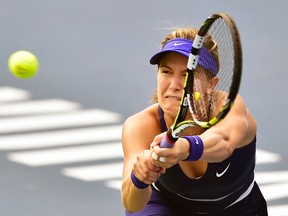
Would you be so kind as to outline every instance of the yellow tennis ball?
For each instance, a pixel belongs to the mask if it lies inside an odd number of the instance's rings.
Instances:
[[[194,93],[194,97],[196,101],[200,100],[201,96],[201,93],[198,91]]]
[[[17,51],[10,56],[8,62],[8,67],[13,75],[18,78],[26,79],[29,78],[33,77],[37,72],[39,68],[39,63],[37,58],[33,53],[26,51]]]

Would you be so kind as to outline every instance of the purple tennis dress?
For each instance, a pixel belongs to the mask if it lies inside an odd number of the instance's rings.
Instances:
[[[208,163],[208,167],[206,172],[201,178],[195,179],[188,178],[182,171],[178,164],[166,170],[166,173],[162,175],[152,186],[152,195],[146,207],[142,211],[135,213],[126,213],[126,216],[178,216],[211,215],[215,216],[219,215],[236,216],[256,216],[254,215],[264,216],[268,215],[266,202],[257,184],[254,180],[255,157],[256,145],[256,137],[251,143],[241,148],[237,148],[230,157],[219,163]],[[159,107],[160,122],[162,131],[167,131],[163,110]]]

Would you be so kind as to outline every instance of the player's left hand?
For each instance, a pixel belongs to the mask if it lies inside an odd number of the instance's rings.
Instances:
[[[153,141],[150,145],[151,154],[153,162],[154,165],[165,168],[169,168],[173,166],[181,161],[186,159],[188,156],[190,147],[188,141],[185,139],[179,138],[175,143],[173,148],[160,148],[160,143],[162,139],[166,134],[167,133],[161,133],[155,137]]]

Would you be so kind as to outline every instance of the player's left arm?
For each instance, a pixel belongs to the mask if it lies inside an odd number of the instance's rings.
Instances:
[[[248,144],[254,139],[256,132],[257,127],[256,122],[246,107],[243,98],[238,94],[230,111],[227,115],[221,122],[207,130],[203,134],[199,135],[203,141],[204,145],[204,150],[203,154],[201,158],[202,159],[208,162],[219,162],[224,160],[230,156],[233,152],[235,148],[243,147]]]
[[[256,122],[246,107],[244,101],[240,95],[237,95],[234,104],[229,112],[226,117],[217,124],[208,129],[202,134],[198,135],[202,140],[204,145],[204,150],[202,155],[200,159],[209,162],[220,162],[224,160],[230,156],[236,148],[239,148],[251,143],[255,136],[257,127]],[[174,148],[159,148],[159,143],[164,134],[160,134],[154,138],[154,140],[151,145],[153,147],[153,151],[158,155],[163,156],[167,158],[167,163],[155,162],[157,166],[162,166],[168,168],[181,161],[188,157],[190,146],[188,140],[180,137],[175,144]]]

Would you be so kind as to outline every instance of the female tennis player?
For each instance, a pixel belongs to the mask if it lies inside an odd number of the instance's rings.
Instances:
[[[267,207],[266,202],[254,178],[256,139],[256,123],[253,117],[246,107],[243,98],[238,95],[229,113],[220,123],[208,129],[204,129],[196,125],[188,128],[181,132],[180,137],[175,143],[173,148],[160,148],[160,143],[168,128],[172,125],[177,114],[184,85],[187,62],[193,40],[197,33],[196,29],[181,28],[174,31],[163,40],[161,50],[151,58],[150,63],[157,66],[157,89],[154,96],[154,104],[127,119],[123,125],[122,140],[124,155],[124,163],[121,192],[122,200],[127,216],[141,216],[164,215],[168,216],[219,215],[263,216],[267,215]],[[195,73],[206,74],[206,79],[199,79],[199,85],[203,87],[202,83],[210,83],[210,89],[215,85],[215,71],[211,72],[209,65],[199,62]],[[213,117],[213,110],[217,108],[217,100],[205,100],[209,120]],[[203,45],[211,53],[216,51],[217,47],[212,39]],[[206,89],[201,89],[197,96],[198,99],[205,96]],[[196,139],[192,150],[191,139]],[[187,119],[192,117],[188,111]]]

